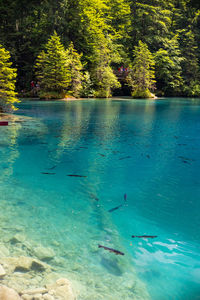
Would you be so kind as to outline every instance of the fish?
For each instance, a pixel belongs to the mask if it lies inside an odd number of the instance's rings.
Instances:
[[[144,235],[140,236],[136,236],[132,235],[132,238],[155,238],[158,236]]]
[[[42,174],[51,175],[55,175],[56,173],[43,172],[40,173]]]
[[[99,154],[100,156],[105,157],[105,155],[100,153]]]
[[[122,157],[118,159],[121,160],[131,158],[131,156],[125,156],[127,157]]]
[[[108,251],[117,255],[126,255],[124,253],[115,249],[103,246],[99,244],[98,247],[99,248],[103,248],[104,250],[108,250]]]
[[[196,161],[193,159],[182,156],[177,156],[181,159],[187,161]]]
[[[190,164],[188,161],[184,160],[181,161],[186,164]]]
[[[124,205],[122,204],[109,210],[108,211],[108,212],[112,212],[118,209]]]
[[[112,212],[118,209],[124,205],[122,204],[109,210],[108,211],[108,212]],[[124,202],[127,202],[127,194],[124,194]]]
[[[147,158],[150,159],[150,155],[146,155]]]
[[[73,177],[79,177],[86,178],[88,176],[79,175],[73,174],[69,174],[66,176]]]
[[[127,194],[124,194],[124,202],[127,202]]]

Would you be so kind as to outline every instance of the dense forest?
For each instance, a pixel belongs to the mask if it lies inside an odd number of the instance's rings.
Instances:
[[[30,81],[36,81],[44,84],[49,80],[45,76],[50,62],[45,62],[45,58],[56,51],[61,51],[57,59],[62,63],[61,53],[65,48],[68,55],[68,68],[64,70],[66,78],[61,76],[63,81],[74,96],[111,96],[111,90],[113,95],[130,95],[141,82],[145,85],[145,89],[155,93],[159,96],[200,96],[200,59],[200,2],[192,0],[63,0],[0,0],[0,44],[10,53],[13,66],[17,71],[16,87],[18,91],[30,91]],[[53,86],[51,81],[46,86],[46,88]],[[46,66],[46,71],[42,72],[43,66]],[[141,66],[145,63],[145,69]]]

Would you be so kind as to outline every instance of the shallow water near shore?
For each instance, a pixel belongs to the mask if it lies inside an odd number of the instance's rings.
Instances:
[[[14,234],[21,230],[32,246],[39,245],[52,249],[56,256],[47,262],[59,273],[65,273],[69,280],[80,283],[78,299],[87,300],[147,299],[158,300],[192,300],[199,299],[200,291],[200,213],[200,99],[175,99],[139,100],[94,100],[43,102],[37,101],[26,101],[20,104],[16,115],[25,117],[24,121],[0,129],[0,210],[1,238],[8,242]],[[125,256],[118,256],[105,250],[97,248],[99,244],[124,252]],[[132,235],[157,235],[154,239],[131,238]],[[116,207],[120,207],[110,213],[109,210]],[[127,200],[123,201],[126,193]]]

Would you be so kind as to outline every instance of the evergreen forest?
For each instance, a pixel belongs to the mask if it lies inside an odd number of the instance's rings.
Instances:
[[[193,0],[56,0],[0,0],[0,97],[7,96],[11,102],[15,101],[14,82],[16,82],[16,89],[19,94],[29,95],[32,81],[40,83],[40,98],[58,98],[63,97],[67,94],[77,97],[107,97],[121,95],[130,95],[143,98],[148,97],[153,93],[159,96],[175,96],[200,97],[200,2]],[[7,71],[4,70],[7,63]],[[9,76],[9,82],[6,81]]]

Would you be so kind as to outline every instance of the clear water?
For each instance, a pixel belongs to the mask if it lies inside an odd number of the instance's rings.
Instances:
[[[0,128],[0,145],[1,163],[0,167],[1,219],[4,228],[3,234],[13,233],[18,226],[22,226],[27,238],[33,243],[52,248],[57,256],[50,262],[58,271],[67,273],[68,278],[81,283],[78,299],[112,299],[193,300],[200,299],[200,155],[200,99],[161,99],[159,100],[128,100],[124,101],[112,100],[89,100],[65,102],[25,102],[19,105],[20,109],[16,114],[28,117],[25,122]],[[103,249],[98,249],[98,243],[125,252],[125,256],[117,256]],[[133,239],[130,235],[145,235],[158,235],[155,239]],[[70,174],[81,175],[87,177],[69,177]],[[108,210],[123,204],[120,208],[110,212]],[[127,202],[123,201],[126,192]]]

